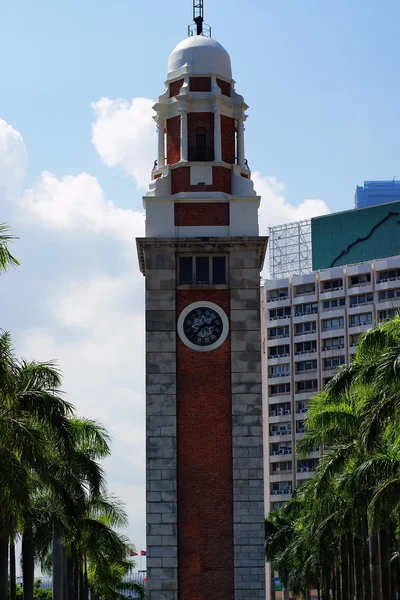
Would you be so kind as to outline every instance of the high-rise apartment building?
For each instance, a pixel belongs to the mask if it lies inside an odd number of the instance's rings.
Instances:
[[[357,186],[354,199],[355,201],[354,208],[363,208],[400,200],[400,181],[393,180],[387,181],[365,181],[363,186]]]
[[[322,389],[333,376],[337,367],[350,362],[360,335],[374,324],[390,318],[400,307],[400,255],[388,258],[342,267],[326,269],[285,279],[265,281],[262,291],[264,418],[264,452],[266,511],[278,508],[290,498],[294,489],[313,476],[313,472],[324,449],[319,447],[305,460],[296,460],[296,443],[306,431],[304,419],[309,399]]]

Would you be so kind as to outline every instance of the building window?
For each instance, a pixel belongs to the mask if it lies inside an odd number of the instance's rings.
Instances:
[[[269,291],[268,294],[268,302],[285,299],[288,298],[288,288],[280,288],[278,289]]]
[[[324,368],[325,370],[329,370],[337,368],[337,367],[345,364],[345,357],[343,356],[338,356],[340,357],[336,357],[328,358],[324,359]]]
[[[392,270],[383,271],[379,272],[378,275],[379,276],[378,283],[380,283],[390,281],[394,281],[400,278],[400,269],[390,269]]]
[[[317,360],[311,360],[307,361],[302,361],[297,363],[296,366],[296,372],[299,373],[306,371],[312,371],[317,370]]]
[[[322,282],[322,291],[325,292],[333,291],[337,291],[343,288],[343,280],[340,278],[336,279],[334,279],[327,281]]]
[[[307,303],[300,305],[298,305],[295,309],[295,316],[303,316],[309,314],[314,314],[318,313],[318,304],[319,303],[316,302],[312,303]]]
[[[371,282],[371,273],[368,273],[359,275],[351,276],[350,279],[350,287],[353,286],[360,286],[365,285]]]
[[[316,352],[317,348],[317,344],[316,340],[312,340],[312,341],[301,342],[296,344],[295,347],[295,352],[297,355],[305,353],[309,353]]]
[[[378,298],[380,302],[383,301],[392,299],[400,297],[400,289],[393,289],[389,290],[379,291]]]
[[[345,306],[346,302],[345,298],[337,298],[339,299],[335,299],[324,301],[323,302],[323,309],[326,310],[334,309]]]
[[[270,371],[269,376],[272,377],[278,377],[289,376],[290,374],[290,365],[288,364],[284,364],[282,365],[274,365],[270,367]]]
[[[292,461],[282,461],[284,462],[271,463],[271,474],[282,473],[291,473],[292,471]]]
[[[270,328],[268,331],[268,337],[269,339],[290,337],[289,336],[289,326],[287,325],[288,326]]]
[[[292,447],[291,442],[281,442],[277,443],[274,443],[270,444],[270,454],[274,456],[277,455],[283,455],[292,454]]]
[[[290,383],[288,383],[284,384],[274,385],[270,386],[270,394],[271,396],[275,395],[286,394],[290,393]]]
[[[352,327],[362,325],[367,325],[372,324],[372,313],[359,313],[361,314],[351,315],[350,318],[350,327]]]
[[[301,421],[297,421],[296,426],[296,433],[304,434],[307,430],[307,428],[304,422],[305,421],[299,420]]]
[[[296,413],[299,414],[303,414],[307,412],[308,408],[308,403],[304,401],[302,401],[296,403]]]
[[[274,404],[270,406],[269,416],[271,417],[284,416],[290,416],[291,414],[291,406],[289,402],[284,403]]]
[[[323,340],[323,350],[327,350],[344,348],[344,336],[339,337],[330,338]]]
[[[309,472],[313,472],[316,468],[318,465],[319,460],[317,459],[307,459],[299,462],[297,466],[297,472],[300,473]]]
[[[385,321],[392,319],[398,314],[399,314],[399,311],[395,309],[389,309],[387,310],[379,311],[378,316],[378,318],[380,322]]]
[[[226,276],[226,258],[221,256],[216,256],[218,257],[213,257],[213,281],[214,285],[222,284],[226,284],[227,277]]]
[[[269,435],[272,436],[291,435],[291,423],[287,422],[285,423],[275,423],[270,425],[269,428]]]
[[[269,311],[269,316],[270,320],[275,320],[285,318],[287,318],[291,316],[291,308],[289,307],[283,307],[285,308],[273,309]]]
[[[309,284],[305,284],[298,286],[295,287],[295,293],[296,297],[307,294],[314,294],[315,292],[315,283],[307,283]]]
[[[192,257],[180,257],[179,262],[179,282],[181,285],[192,284],[193,280],[193,261]]]
[[[342,317],[337,317],[339,318],[334,318],[323,320],[322,323],[323,330],[327,330],[331,329],[342,328],[344,325],[344,318]]]
[[[269,358],[277,358],[281,356],[289,356],[290,350],[290,349],[289,345],[280,345],[282,346],[277,346],[269,348]]]
[[[288,495],[292,494],[292,487],[291,482],[276,482],[278,483],[273,483],[271,487],[271,495]]]
[[[295,335],[309,334],[312,333],[316,332],[316,321],[311,322],[296,324]]]
[[[351,296],[350,299],[350,307],[353,307],[361,304],[372,303],[373,303],[374,299],[374,297],[373,293],[366,293],[368,294],[363,294],[356,296]]]
[[[223,285],[227,283],[227,259],[223,256],[179,256],[179,285],[192,285],[194,281],[198,285],[205,285],[209,284],[218,285]]]
[[[317,390],[318,388],[318,381],[316,380],[306,380],[308,381],[303,381],[297,382],[296,387],[296,393],[299,393]]]

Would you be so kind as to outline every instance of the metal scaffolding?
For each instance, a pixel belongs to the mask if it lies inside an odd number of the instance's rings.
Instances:
[[[272,227],[269,227],[269,244],[268,267],[270,279],[283,279],[295,274],[306,274],[312,272],[311,219]]]

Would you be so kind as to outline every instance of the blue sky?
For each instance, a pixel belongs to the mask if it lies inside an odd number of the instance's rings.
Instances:
[[[134,237],[143,233],[142,199],[156,152],[156,135],[151,113],[152,102],[164,91],[168,54],[186,34],[192,11],[190,0],[139,2],[132,0],[6,0],[0,1],[0,55],[3,61],[0,76],[0,222],[9,221],[20,238],[13,249],[22,266],[0,279],[0,327],[11,330],[17,352],[27,358],[58,359],[64,374],[64,388],[80,413],[102,420],[114,436],[114,455],[107,465],[111,491],[118,493],[127,504],[131,522],[129,535],[139,548],[145,548],[144,497],[144,384],[143,306],[144,280],[138,271]],[[237,88],[250,106],[246,130],[247,157],[254,172],[255,184],[263,199],[260,217],[262,234],[267,226],[327,212],[352,208],[355,187],[366,179],[399,177],[399,87],[398,72],[400,3],[390,0],[339,0],[330,3],[313,0],[260,1],[206,0],[206,21],[212,25],[214,37],[230,51]]]
[[[332,210],[350,207],[356,184],[366,179],[399,177],[398,60],[400,43],[397,28],[400,12],[400,4],[394,1],[357,0],[332,2],[285,0],[278,3],[253,0],[248,4],[234,0],[205,1],[206,20],[213,26],[213,34],[231,53],[237,87],[250,106],[247,134],[247,154],[252,167],[285,182],[288,199],[295,204],[307,197],[324,198]],[[132,200],[131,185],[117,172],[104,172],[90,143],[91,103],[101,97],[126,98],[141,96],[153,99],[162,92],[168,53],[186,33],[186,26],[191,18],[191,0],[139,2],[132,0],[39,1],[23,0],[2,2],[0,33],[0,53],[8,59],[3,62],[0,107],[2,117],[22,132],[30,154],[29,179],[45,168],[59,175],[87,170],[100,178],[102,185],[121,205],[128,206]]]

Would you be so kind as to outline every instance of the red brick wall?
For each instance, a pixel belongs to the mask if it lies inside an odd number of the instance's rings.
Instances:
[[[231,84],[218,78],[217,79],[217,84],[220,88],[223,95],[230,97],[231,95]]]
[[[231,368],[230,341],[229,337],[218,350],[209,353],[191,351],[179,339],[177,346],[177,382],[178,414],[177,418],[178,464],[179,599],[187,600],[234,600],[233,490],[231,408]],[[228,290],[201,291],[197,290],[177,291],[177,306],[178,314],[190,303],[201,300],[212,301],[222,307],[229,316],[230,303]]]
[[[188,113],[188,132],[189,154],[190,156],[190,149],[195,147],[196,141],[195,135],[197,130],[201,129],[206,131],[207,135],[207,145],[211,150],[211,160],[213,160],[214,142],[214,113]]]
[[[191,77],[190,80],[190,91],[197,92],[207,92],[211,91],[211,77]]]
[[[170,84],[170,97],[174,97],[178,95],[182,86],[184,82],[184,79],[180,79],[180,80],[174,82]]]
[[[231,170],[224,167],[213,167],[213,185],[190,185],[190,167],[179,167],[171,171],[171,194],[175,194],[185,192],[195,192],[202,191],[206,192],[213,191],[218,191],[231,194],[232,185]]]
[[[222,154],[222,160],[230,164],[235,164],[236,145],[235,142],[235,119],[228,117],[224,115],[221,115],[221,132]]]
[[[178,116],[167,120],[167,164],[174,164],[180,161],[180,116]]]
[[[175,204],[175,226],[229,226],[229,203],[206,203],[189,203]]]

